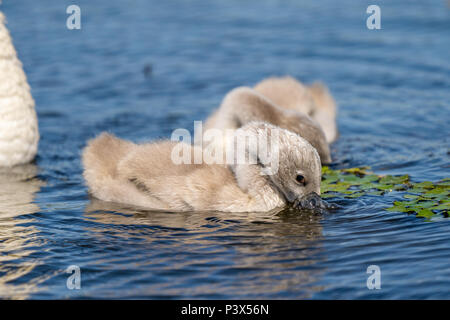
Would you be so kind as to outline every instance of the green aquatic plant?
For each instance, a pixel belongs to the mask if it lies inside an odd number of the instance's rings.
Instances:
[[[334,170],[325,166],[322,169],[321,196],[324,198],[343,197],[348,198],[357,198],[365,195],[380,196],[392,192],[401,192],[404,200],[402,201],[395,201],[391,207],[385,209],[389,211],[412,213],[425,218],[430,218],[438,214],[448,217],[450,209],[450,177],[435,183],[428,181],[417,183],[410,181],[409,175],[394,176],[390,175],[378,175],[370,171],[369,167],[342,169]]]

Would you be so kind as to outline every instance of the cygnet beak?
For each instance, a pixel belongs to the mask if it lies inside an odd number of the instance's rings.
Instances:
[[[302,209],[307,209],[311,210],[316,209],[328,209],[329,205],[323,200],[321,198],[317,193],[313,192],[311,193],[306,195],[301,198],[294,201],[293,205],[295,208]]]

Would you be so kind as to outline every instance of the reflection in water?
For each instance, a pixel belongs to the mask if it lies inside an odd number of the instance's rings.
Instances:
[[[92,263],[110,268],[112,273],[117,268],[127,270],[130,274],[131,283],[139,283],[139,287],[124,295],[128,297],[168,297],[187,296],[197,298],[206,298],[227,296],[261,298],[278,293],[283,293],[300,298],[310,297],[315,290],[314,285],[320,276],[321,270],[313,267],[320,258],[322,232],[319,215],[287,211],[255,214],[206,212],[202,213],[182,213],[152,212],[130,208],[122,205],[92,199],[86,210],[85,217],[93,223],[88,232],[103,243],[119,242],[130,247],[129,255],[132,259],[125,259],[122,252],[116,252],[112,249]],[[114,297],[108,285],[103,283],[104,288],[93,288],[97,295]],[[128,287],[125,282],[121,287]],[[156,282],[155,277],[162,279]],[[119,294],[123,297],[124,291]]]
[[[44,280],[39,277],[24,282],[20,279],[27,277],[33,270],[39,262],[34,259],[26,258],[33,253],[36,246],[40,245],[36,228],[27,225],[34,220],[24,216],[40,211],[39,207],[34,203],[34,197],[44,183],[35,177],[38,170],[36,166],[32,164],[28,164],[11,168],[0,168],[0,298],[24,299],[31,293],[37,291],[37,285]]]

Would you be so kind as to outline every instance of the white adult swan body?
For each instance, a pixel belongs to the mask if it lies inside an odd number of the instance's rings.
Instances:
[[[0,11],[0,166],[5,167],[9,167],[21,164],[27,163],[33,160],[37,152],[39,136],[37,117],[34,107],[34,101],[31,95],[29,85],[21,63],[18,58],[8,30],[5,25],[5,16]]]

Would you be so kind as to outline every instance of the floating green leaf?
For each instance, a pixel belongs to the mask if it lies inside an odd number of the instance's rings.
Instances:
[[[380,176],[371,172],[369,167],[353,168],[334,170],[325,166],[322,169],[321,193],[323,198],[343,197],[348,198],[357,198],[365,195],[380,196],[395,191],[404,193],[403,195],[404,201],[395,201],[392,206],[385,210],[391,211],[413,213],[421,217],[430,218],[437,214],[442,214],[447,217],[450,210],[450,178],[446,178],[438,182],[425,181],[418,183],[411,182],[409,175],[396,176],[388,175]]]

